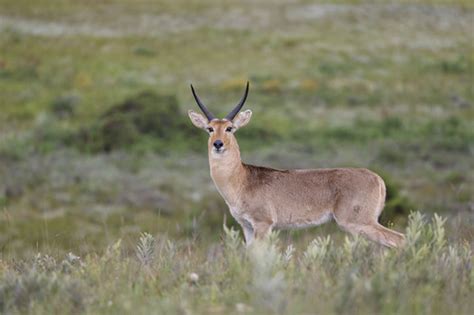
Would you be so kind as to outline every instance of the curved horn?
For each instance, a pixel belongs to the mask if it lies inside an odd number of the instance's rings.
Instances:
[[[225,118],[228,120],[233,120],[234,118],[239,112],[243,106],[247,98],[249,90],[249,81],[247,81],[246,88],[245,92],[243,96],[237,105]]]
[[[197,95],[194,89],[192,84],[190,85],[191,87],[192,93],[194,97],[196,102],[209,121],[213,120],[215,118],[214,116],[206,107],[201,101]]]

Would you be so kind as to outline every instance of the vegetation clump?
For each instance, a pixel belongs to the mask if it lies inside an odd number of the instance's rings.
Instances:
[[[76,95],[66,95],[62,96],[56,97],[50,105],[50,110],[56,117],[61,118],[66,118],[70,117],[74,115],[77,109],[77,107],[80,102],[80,98]]]
[[[83,149],[94,152],[109,152],[114,150],[140,146],[158,150],[162,149],[162,144],[175,144],[182,143],[182,140],[193,136],[185,115],[180,112],[177,98],[173,95],[163,95],[148,91],[145,91],[133,96],[118,104],[113,106],[106,111],[94,122],[89,126],[80,130],[76,138],[79,146]]]
[[[415,210],[412,202],[405,196],[401,192],[400,184],[385,174],[382,175],[386,186],[386,195],[385,206],[383,210],[379,219],[382,224],[386,225],[394,222],[400,219],[406,218],[411,211]]]

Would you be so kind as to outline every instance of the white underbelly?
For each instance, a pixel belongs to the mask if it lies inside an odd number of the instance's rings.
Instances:
[[[328,211],[316,219],[312,219],[304,220],[301,219],[299,220],[277,223],[274,227],[278,229],[301,229],[316,226],[321,225],[330,221],[333,217],[332,213]]]

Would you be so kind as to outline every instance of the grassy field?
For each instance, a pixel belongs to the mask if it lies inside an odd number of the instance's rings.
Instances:
[[[119,240],[100,255],[89,254],[82,258],[70,253],[58,259],[46,254],[38,254],[26,260],[1,264],[0,306],[3,312],[49,314],[71,313],[108,314],[126,313],[145,314],[406,314],[468,314],[473,307],[472,292],[474,277],[472,266],[472,253],[468,243],[447,244],[443,218],[436,215],[430,223],[419,213],[412,213],[407,230],[407,246],[401,250],[384,251],[360,238],[347,238],[337,247],[330,236],[316,238],[306,248],[296,249],[291,243],[285,246],[277,240],[279,235],[273,234],[267,242],[255,243],[246,250],[237,231],[225,227],[225,236],[222,241],[206,249],[200,241],[191,239],[178,241],[143,233],[134,251],[126,251]]]
[[[472,251],[474,247],[474,24],[474,8],[469,1],[324,1],[317,3],[306,1],[132,1],[0,0],[0,269],[0,310],[5,312],[60,313],[67,310],[89,313],[148,312],[192,314],[197,313],[373,313],[469,313],[473,292]],[[208,176],[206,135],[195,130],[185,114],[187,109],[196,109],[188,84],[193,83],[204,101],[217,115],[225,115],[240,97],[247,79],[252,84],[246,107],[254,111],[252,122],[237,135],[245,162],[282,168],[367,167],[380,173],[388,183],[389,195],[384,223],[411,234],[412,244],[399,252],[386,252],[359,239],[348,238],[333,224],[304,231],[281,232],[277,240],[246,252],[234,232],[222,232],[226,206]],[[144,232],[150,233],[141,242],[152,242],[149,258],[137,257],[136,245]],[[413,210],[423,214],[433,225],[419,225],[422,219],[413,213],[410,225],[408,216]],[[433,214],[438,212],[446,221],[443,228]],[[227,224],[238,229],[228,213]],[[200,276],[197,282],[188,277],[193,272]],[[286,250],[291,243],[295,249],[290,256]]]

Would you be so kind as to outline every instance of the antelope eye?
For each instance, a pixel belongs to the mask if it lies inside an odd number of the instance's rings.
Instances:
[[[226,130],[226,132],[231,132],[232,131],[232,127],[227,127]]]
[[[212,127],[209,127],[207,128],[208,132],[212,133],[214,130]]]

